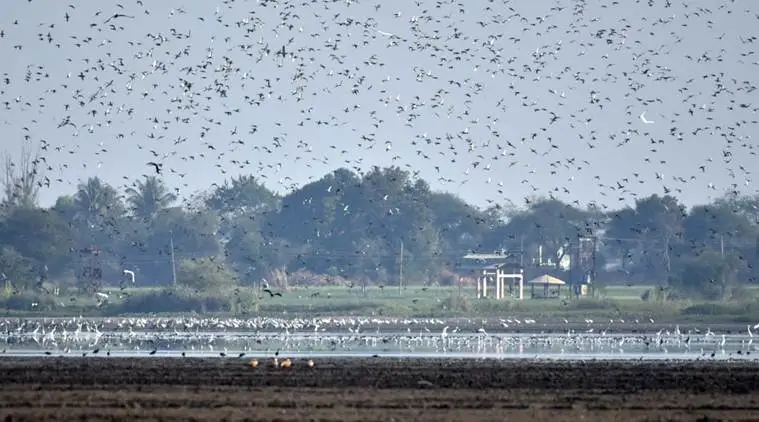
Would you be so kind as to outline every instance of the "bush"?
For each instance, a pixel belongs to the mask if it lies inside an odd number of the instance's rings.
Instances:
[[[439,275],[439,284],[445,286],[454,286],[458,284],[459,278],[457,274],[447,269],[442,269]]]
[[[669,301],[673,301],[681,299],[681,295],[673,289],[662,286],[658,286],[652,289],[648,289],[641,294],[640,298],[644,301],[660,302]]]
[[[227,267],[222,258],[218,259],[211,257],[196,259],[185,259],[180,264],[177,275],[177,280],[181,285],[195,289],[199,291],[212,291],[217,289],[231,286],[238,283],[235,273]]]
[[[608,299],[581,298],[573,300],[567,302],[567,309],[578,310],[614,310],[618,309],[618,305],[615,301]]]
[[[748,302],[744,303],[702,303],[689,306],[681,310],[681,315],[688,316],[706,316],[710,317],[721,316],[745,316],[753,318],[759,309],[759,305],[755,302]]]
[[[34,311],[49,312],[58,310],[60,306],[58,297],[45,294],[41,294],[33,292],[21,292],[0,300],[0,307],[10,310],[27,311]]]
[[[236,300],[230,300],[229,295],[223,294],[197,293],[181,288],[133,295],[120,304],[111,306],[108,310],[109,314],[171,313],[197,313],[220,312],[236,312]]]
[[[445,311],[466,312],[470,311],[470,305],[469,301],[466,297],[462,295],[457,292],[452,292],[449,296],[442,301],[440,305],[441,309]]]

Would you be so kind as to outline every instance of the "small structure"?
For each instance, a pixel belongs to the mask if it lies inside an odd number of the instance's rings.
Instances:
[[[93,294],[101,289],[103,274],[102,263],[100,255],[100,249],[95,246],[90,246],[79,250],[81,266],[79,277],[79,287],[86,292]]]
[[[458,266],[460,269],[471,272],[476,276],[477,290],[477,298],[488,298],[488,285],[491,283],[495,284],[495,300],[502,300],[507,294],[518,297],[521,301],[524,297],[524,271],[521,264],[521,255],[503,251],[498,253],[488,254],[469,254],[462,257]]]
[[[562,280],[547,274],[544,274],[533,279],[527,282],[531,289],[531,295],[536,298],[535,286],[543,286],[542,297],[560,297],[561,287],[567,284]]]

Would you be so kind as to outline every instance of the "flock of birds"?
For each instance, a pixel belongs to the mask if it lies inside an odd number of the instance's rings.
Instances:
[[[508,0],[466,3],[449,0],[379,3],[355,0],[259,1],[225,0],[211,7],[205,2],[110,0],[84,4],[34,1],[11,3],[0,19],[0,51],[6,59],[0,71],[0,124],[10,145],[16,138],[39,149],[34,171],[39,186],[61,194],[77,177],[102,176],[111,181],[121,170],[126,184],[134,183],[133,157],[147,173],[166,176],[183,196],[208,180],[236,173],[254,174],[273,188],[289,190],[340,166],[362,173],[369,165],[399,165],[449,191],[486,198],[488,204],[501,204],[516,196],[553,195],[609,208],[637,197],[641,189],[694,197],[702,190],[740,193],[751,189],[757,147],[751,137],[758,127],[756,34],[759,13],[756,2],[689,0],[512,2]],[[690,351],[706,356],[754,352],[753,333],[717,335],[708,330],[696,332],[614,333],[610,323],[581,322],[583,328],[548,334],[509,332],[514,324],[539,325],[536,321],[498,320],[495,333],[475,321],[460,329],[440,320],[271,319],[133,318],[101,320],[75,318],[70,320],[7,320],[0,322],[8,350],[34,346],[50,354],[134,350],[155,354],[167,350],[246,354],[284,349],[306,353],[351,351],[511,353],[649,351]]]
[[[261,1],[225,0],[213,5],[172,0],[156,3],[133,0],[67,4],[31,1],[14,3],[0,20],[0,51],[7,59],[0,74],[1,123],[7,139],[19,138],[40,148],[38,183],[60,193],[77,178],[99,175],[113,182],[113,175],[122,172],[127,184],[134,181],[135,165],[126,162],[139,158],[149,173],[165,175],[185,195],[210,179],[235,173],[255,174],[271,187],[287,191],[340,166],[363,172],[369,165],[398,165],[444,189],[457,192],[466,182],[479,187],[459,192],[501,204],[520,192],[523,196],[554,195],[607,207],[630,201],[642,190],[704,197],[703,191],[749,191],[756,148],[751,136],[757,126],[757,27],[759,12],[753,1],[670,0],[514,2],[507,0],[468,4],[451,0],[420,0],[394,5],[353,0]]]
[[[266,357],[277,359],[286,354],[292,357],[379,355],[402,356],[514,357],[572,358],[577,359],[607,357],[626,359],[656,356],[672,359],[685,358],[736,358],[753,359],[757,348],[753,343],[753,330],[759,329],[759,324],[739,332],[715,333],[710,328],[681,331],[679,326],[637,333],[615,329],[615,321],[601,323],[585,319],[583,329],[562,328],[549,332],[539,330],[547,325],[530,319],[466,320],[366,318],[336,318],[286,319],[268,318],[236,319],[187,317],[183,318],[146,318],[86,319],[81,317],[68,319],[8,319],[0,321],[4,345],[3,354],[94,356],[154,356],[175,356]],[[510,330],[510,324],[524,324],[534,328],[532,332],[523,333]],[[648,322],[639,324],[645,328]]]

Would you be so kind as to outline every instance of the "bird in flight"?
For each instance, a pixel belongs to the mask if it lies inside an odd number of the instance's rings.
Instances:
[[[148,162],[147,164],[148,166],[152,166],[155,168],[155,172],[160,175],[162,170],[162,164],[153,162]]]
[[[282,295],[281,292],[272,292],[270,289],[266,288],[262,290],[270,295],[270,297],[280,296],[279,297],[283,296]]]
[[[646,117],[646,111],[643,111],[640,115],[639,117],[641,121],[645,124],[653,124],[654,122],[655,121],[648,120]]]
[[[131,15],[128,15],[120,13],[116,13],[104,21],[104,24],[109,22],[114,19],[121,18],[127,18],[134,19],[135,17]]]

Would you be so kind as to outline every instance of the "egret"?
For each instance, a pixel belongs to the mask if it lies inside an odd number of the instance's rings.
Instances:
[[[133,271],[129,270],[123,270],[123,274],[129,276],[131,283],[134,284],[135,282],[135,274]]]
[[[645,111],[641,113],[639,117],[641,121],[645,124],[652,124],[656,122],[646,119],[646,111]]]

